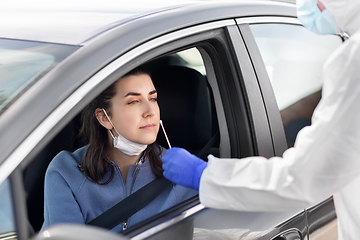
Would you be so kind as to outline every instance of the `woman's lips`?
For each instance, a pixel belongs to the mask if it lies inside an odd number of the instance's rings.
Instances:
[[[155,128],[155,124],[150,124],[140,127],[140,129],[149,130],[151,130]]]

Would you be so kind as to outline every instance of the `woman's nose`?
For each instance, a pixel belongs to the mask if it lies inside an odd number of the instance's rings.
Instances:
[[[144,113],[144,117],[153,116],[156,114],[156,107],[154,103],[149,101],[146,101],[145,106]]]

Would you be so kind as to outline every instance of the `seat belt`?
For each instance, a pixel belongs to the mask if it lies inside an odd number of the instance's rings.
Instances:
[[[220,134],[218,130],[212,137],[209,141],[197,155],[197,157],[201,158],[205,157],[202,155],[205,155],[209,149],[213,146],[218,139],[219,138],[219,134]]]
[[[115,227],[119,224],[127,219],[148,204],[154,199],[169,186],[173,183],[162,176],[161,178],[157,178],[140,189],[124,199],[88,223],[88,225],[92,225],[102,227],[107,229],[111,229]],[[198,157],[202,157],[202,155],[206,153],[209,148],[215,143],[219,136],[219,130],[209,141],[198,154]]]
[[[127,219],[138,211],[144,207],[154,199],[169,186],[173,183],[162,176],[161,178],[157,178],[140,189],[124,199],[100,215],[87,224],[101,227],[111,229],[115,227],[119,224]]]

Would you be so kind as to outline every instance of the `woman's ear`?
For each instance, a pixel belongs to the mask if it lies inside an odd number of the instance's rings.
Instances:
[[[102,109],[98,108],[95,111],[95,115],[98,121],[101,125],[107,129],[112,129],[113,127],[109,120]]]

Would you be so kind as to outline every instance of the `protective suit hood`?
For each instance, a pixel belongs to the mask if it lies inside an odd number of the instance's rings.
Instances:
[[[337,23],[339,28],[347,33],[351,36],[352,35],[360,29],[360,16],[359,12],[360,8],[360,0],[320,0],[323,4],[333,15]]]

